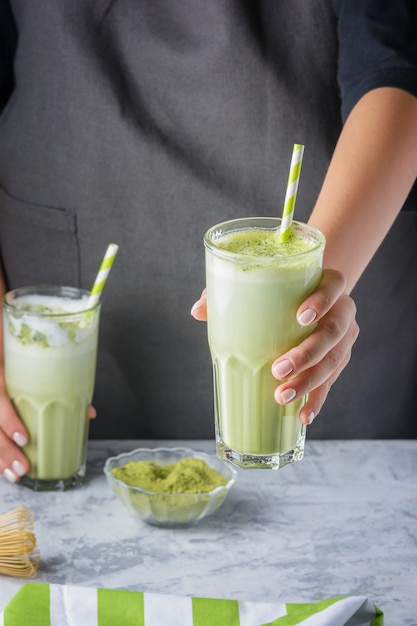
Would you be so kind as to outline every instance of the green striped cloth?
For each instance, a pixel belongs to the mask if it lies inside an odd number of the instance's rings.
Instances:
[[[127,591],[41,583],[24,584],[0,616],[0,626],[79,626],[293,626],[301,624],[309,626],[383,626],[383,613],[364,596],[355,596],[331,599],[309,604],[264,603],[168,595],[145,592]]]

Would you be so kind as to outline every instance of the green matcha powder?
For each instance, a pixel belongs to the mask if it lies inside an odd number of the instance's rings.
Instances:
[[[149,461],[131,461],[110,471],[114,477],[128,485],[141,488],[151,492],[156,492],[166,494],[194,494],[207,493],[220,486],[226,485],[228,481],[226,477],[207,465],[203,460],[193,457],[188,457],[171,464],[161,466]]]

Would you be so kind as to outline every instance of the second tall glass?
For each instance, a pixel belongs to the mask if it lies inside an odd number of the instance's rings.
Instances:
[[[36,490],[61,490],[80,484],[85,475],[87,442],[89,427],[88,408],[92,400],[95,380],[100,304],[88,308],[89,292],[69,287],[35,286],[16,289],[6,294],[3,301],[5,352],[5,375],[8,394],[18,414],[29,432],[29,441],[23,450],[30,463],[29,473],[21,479],[21,484]]]

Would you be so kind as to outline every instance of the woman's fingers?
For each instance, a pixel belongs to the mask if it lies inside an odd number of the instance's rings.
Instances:
[[[16,414],[7,396],[3,393],[0,397],[0,471],[6,479],[12,482],[18,481],[29,469],[29,463],[26,457],[20,448],[28,442],[28,434],[26,430]]]
[[[309,424],[317,416],[325,401],[332,385],[350,360],[352,347],[358,335],[358,328],[355,323],[348,331],[340,342],[331,350],[316,364],[278,387],[275,392],[275,398],[279,404],[285,404],[289,401],[299,398],[308,394],[308,401],[300,412],[300,420],[304,423]]]
[[[27,473],[29,469],[29,463],[26,457],[20,448],[28,443],[28,434],[22,423],[16,414],[12,405],[7,396],[2,395],[0,398],[0,471],[6,479],[13,483],[18,481],[21,477]],[[88,409],[88,418],[93,420],[96,416],[96,410],[91,404]]]
[[[95,408],[93,405],[89,405],[88,410],[88,418],[91,419],[95,419],[97,415],[97,413]]]
[[[206,289],[204,289],[199,300],[194,304],[191,310],[191,314],[196,320],[201,321],[207,321],[207,312],[206,293]]]
[[[303,326],[307,326],[320,319],[327,313],[337,300],[344,292],[345,288],[345,280],[343,274],[337,270],[325,269],[323,271],[321,280],[317,288],[306,298],[297,311],[297,321]]]
[[[298,345],[290,350],[275,361],[272,367],[272,371],[277,380],[297,375],[321,363],[326,366],[321,373],[322,377],[330,370],[336,369],[340,361],[344,358],[346,351],[352,347],[358,331],[355,319],[356,308],[350,296],[343,295],[334,305],[330,311],[319,321],[315,330]]]
[[[359,328],[356,321],[356,306],[351,298],[343,293],[344,281],[341,274],[327,269],[323,274],[323,279],[314,293],[309,296],[299,309],[298,316],[304,316],[304,320],[313,318],[312,310],[315,312],[314,320],[318,322],[314,331],[298,346],[289,351],[274,362],[272,368],[273,375],[279,380],[289,378],[275,390],[275,398],[278,403],[285,404],[309,393],[308,401],[300,413],[300,419],[305,423],[310,423],[320,410],[326,398],[330,388],[350,359],[352,347],[359,333]]]

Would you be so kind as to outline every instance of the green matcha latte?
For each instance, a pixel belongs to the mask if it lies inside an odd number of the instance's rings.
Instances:
[[[296,310],[303,300],[317,285],[320,280],[324,238],[319,232],[303,224],[294,223],[289,242],[280,243],[278,231],[280,220],[275,218],[247,218],[223,223],[213,227],[205,234],[208,320],[208,336],[213,365],[216,434],[218,454],[244,467],[280,467],[303,456],[305,430],[297,416],[305,401],[304,397],[284,406],[278,405],[274,398],[274,391],[278,383],[271,373],[271,367],[274,360],[301,341],[313,329],[300,326],[296,320]]]
[[[7,392],[18,414],[29,432],[29,442],[23,449],[30,463],[29,474],[21,479],[21,483],[38,490],[62,489],[81,482],[84,474],[89,421],[87,412],[92,399],[94,389],[100,305],[86,311],[89,293],[67,287],[28,287],[9,292],[3,302],[4,315],[5,369]]]

